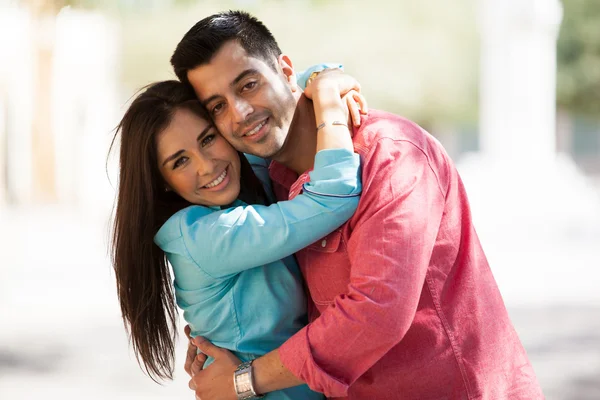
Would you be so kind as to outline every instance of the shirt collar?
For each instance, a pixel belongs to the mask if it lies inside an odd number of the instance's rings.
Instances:
[[[284,188],[289,191],[292,185],[297,181],[299,176],[292,170],[286,167],[282,164],[275,161],[271,161],[269,168],[269,175],[272,181],[278,184]]]

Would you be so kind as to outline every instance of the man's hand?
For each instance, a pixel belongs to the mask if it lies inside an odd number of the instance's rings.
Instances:
[[[210,357],[214,358],[214,362],[203,370],[198,370],[193,376],[189,383],[190,389],[194,390],[196,394],[196,398],[203,400],[237,400],[237,396],[235,392],[233,377],[234,373],[241,361],[228,350],[217,347],[205,339],[197,336],[193,341],[196,347],[203,353]],[[190,370],[194,372],[193,365]]]
[[[200,371],[206,361],[207,357],[205,354],[197,352],[197,347],[190,335],[191,331],[189,325],[186,325],[184,329],[185,334],[188,339],[188,344],[187,355],[184,367],[185,371],[192,377]]]

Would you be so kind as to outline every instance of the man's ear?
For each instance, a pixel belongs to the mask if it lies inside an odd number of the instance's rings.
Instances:
[[[286,54],[281,54],[278,58],[278,63],[283,73],[286,78],[288,84],[293,92],[297,91],[300,89],[297,84],[297,79],[293,65],[291,60]]]

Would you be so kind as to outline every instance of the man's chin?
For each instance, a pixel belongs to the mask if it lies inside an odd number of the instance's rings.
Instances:
[[[248,146],[246,152],[257,156],[263,158],[267,158],[272,159],[276,158],[281,151],[283,146],[277,144],[272,141],[268,141],[264,143],[257,143],[253,146]]]

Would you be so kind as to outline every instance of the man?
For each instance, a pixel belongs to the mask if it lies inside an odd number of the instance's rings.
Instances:
[[[313,302],[309,311],[311,322],[278,349],[241,367],[252,388],[231,378],[241,362],[230,353],[202,340],[195,341],[201,351],[215,358],[215,362],[202,371],[194,364],[191,386],[201,400],[247,398],[240,392],[261,394],[306,382],[310,387],[331,397],[353,399],[543,399],[532,367],[512,325],[474,229],[465,190],[453,164],[439,143],[416,124],[387,112],[371,111],[354,131],[355,149],[363,161],[363,194],[356,214],[342,228],[296,254]],[[291,59],[282,53],[267,27],[244,12],[224,12],[201,20],[182,38],[171,60],[179,79],[190,84],[222,133],[238,150],[273,160],[269,172],[281,200],[298,194],[315,157],[316,126],[311,105],[298,87]]]

